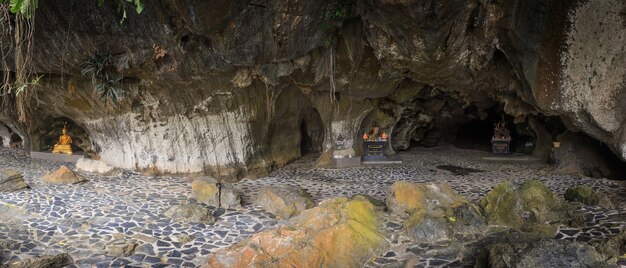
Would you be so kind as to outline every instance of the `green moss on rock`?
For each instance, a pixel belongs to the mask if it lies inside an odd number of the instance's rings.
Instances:
[[[585,205],[599,206],[608,207],[614,207],[610,201],[607,197],[595,192],[592,188],[588,186],[583,185],[581,186],[577,186],[568,188],[564,194],[565,200],[572,202],[579,202]]]
[[[567,222],[571,220],[573,207],[569,206],[563,199],[553,193],[541,182],[537,180],[529,180],[520,185],[516,185],[509,182],[504,182],[498,185],[481,200],[481,207],[483,208],[489,224],[502,225],[514,228],[520,230],[533,232],[538,231],[546,234],[552,232],[553,228],[541,227],[535,226],[541,224],[550,224],[560,222]]]

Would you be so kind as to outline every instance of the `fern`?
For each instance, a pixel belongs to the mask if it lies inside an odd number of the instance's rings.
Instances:
[[[117,71],[113,62],[113,57],[107,53],[95,53],[84,62],[84,66],[80,73],[83,75],[91,74],[91,80],[95,90],[100,96],[101,100],[109,100],[114,103],[118,102],[120,100],[126,95],[126,91],[120,86],[123,77],[117,73]]]

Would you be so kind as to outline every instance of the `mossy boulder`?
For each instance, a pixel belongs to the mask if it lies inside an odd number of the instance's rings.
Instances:
[[[556,223],[571,223],[580,222],[582,215],[576,215],[574,207],[569,204],[561,197],[553,193],[541,182],[537,180],[528,180],[520,185],[509,182],[504,182],[499,184],[481,200],[481,205],[487,218],[489,224],[506,226],[523,231],[534,232],[540,232],[548,236],[556,234]]]
[[[462,196],[456,194],[449,183],[445,181],[426,183],[414,183],[406,181],[397,181],[391,186],[387,201],[387,207],[394,214],[407,217],[418,211],[422,210],[429,211],[439,209],[447,209],[452,203],[459,202],[465,202],[468,200]]]
[[[356,194],[352,196],[351,199],[356,200],[364,200],[369,202],[373,204],[376,208],[385,209],[387,208],[386,203],[370,195],[364,194]]]
[[[429,242],[444,241],[456,239],[463,239],[467,237],[474,237],[475,235],[482,234],[486,229],[486,224],[485,220],[477,206],[465,200],[455,202],[445,209],[425,210],[420,210],[413,213],[404,223],[404,228],[405,232],[413,241],[420,242]]]
[[[609,208],[613,208],[614,206],[610,200],[605,196],[598,193],[594,191],[591,187],[582,185],[584,186],[577,186],[568,188],[564,194],[565,200],[572,202],[579,202],[585,205],[598,206]]]
[[[315,203],[310,195],[303,188],[292,186],[287,186],[285,187],[265,187],[261,189],[254,203],[256,205],[281,218],[286,219],[296,215],[300,213],[300,211],[314,207]]]
[[[486,224],[479,208],[464,197],[455,193],[450,184],[445,181],[426,183],[415,183],[404,181],[398,181],[391,186],[390,193],[387,199],[387,206],[392,213],[407,218],[403,224],[406,235],[416,242],[430,242],[450,240],[484,232]]]
[[[210,254],[208,260],[208,267],[360,267],[370,259],[383,253],[388,247],[388,243],[382,233],[379,218],[379,213],[371,203],[365,200],[342,198],[335,198],[324,201],[317,207],[303,211],[297,216],[290,219],[285,226],[273,230],[263,231],[240,243]]]

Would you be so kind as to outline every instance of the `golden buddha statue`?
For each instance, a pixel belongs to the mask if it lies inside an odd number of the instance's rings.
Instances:
[[[59,138],[59,140],[57,144],[55,144],[52,153],[62,153],[66,154],[71,155],[73,154],[72,147],[71,149],[72,140],[71,136],[67,135],[67,130],[65,125],[62,130],[62,134]]]

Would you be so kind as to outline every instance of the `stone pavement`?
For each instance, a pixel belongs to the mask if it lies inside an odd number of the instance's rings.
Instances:
[[[391,183],[400,180],[419,182],[447,180],[457,192],[477,203],[497,183],[506,180],[518,182],[530,179],[540,179],[553,191],[561,194],[570,186],[585,184],[609,196],[618,207],[612,210],[586,206],[580,208],[587,218],[587,226],[579,229],[562,228],[555,238],[588,241],[616,234],[625,227],[626,219],[626,187],[623,182],[589,178],[576,175],[561,175],[553,173],[547,165],[533,163],[495,163],[482,160],[489,153],[448,147],[438,148],[420,148],[400,153],[403,165],[366,166],[335,170],[310,167],[313,157],[306,157],[274,172],[270,176],[256,180],[245,179],[234,185],[243,196],[244,208],[239,210],[226,210],[209,207],[218,220],[214,225],[176,223],[163,216],[163,212],[174,205],[194,201],[189,199],[191,188],[189,180],[179,177],[151,177],[125,171],[120,176],[110,177],[87,174],[88,182],[72,185],[48,185],[41,178],[45,172],[58,168],[60,164],[28,158],[26,154],[16,150],[0,149],[0,168],[14,168],[20,170],[32,188],[8,194],[0,194],[0,261],[4,264],[37,255],[67,252],[73,257],[77,267],[196,267],[204,263],[206,255],[218,248],[229,246],[258,232],[282,224],[274,216],[251,204],[262,186],[297,185],[311,193],[316,201],[339,196],[351,196],[358,193],[368,194],[383,200]],[[444,267],[457,265],[459,260],[438,258],[426,255],[427,250],[447,245],[412,244],[403,236],[401,221],[391,216],[384,219],[392,249],[366,265],[373,267],[397,264],[407,259],[420,256],[420,266]],[[462,175],[454,175],[449,166],[469,169]]]

